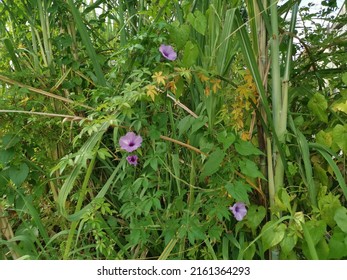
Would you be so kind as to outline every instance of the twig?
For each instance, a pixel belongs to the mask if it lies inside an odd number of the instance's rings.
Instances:
[[[169,94],[167,94],[167,98],[168,97],[172,100],[174,101],[175,105],[177,105],[187,112],[195,118],[198,118],[198,115],[196,114],[186,106],[178,100],[173,97]],[[208,127],[208,125],[206,122],[205,126]]]
[[[197,148],[185,143],[180,141],[166,136],[160,135],[160,138],[164,140],[169,141],[182,146],[187,148],[198,153],[203,154],[203,155],[207,156],[209,155],[203,152]]]
[[[12,110],[0,110],[0,113],[19,113],[24,114],[39,115],[51,117],[60,117],[66,119],[73,120],[71,121],[81,120],[85,119],[85,118],[77,116],[60,114],[50,113],[38,112],[30,111]]]
[[[9,84],[18,86],[22,88],[25,88],[30,91],[33,92],[49,97],[63,101],[67,103],[71,103],[77,105],[78,105],[87,109],[89,109],[93,110],[94,108],[91,107],[83,104],[78,103],[72,100],[55,94],[36,88],[26,85],[11,79],[5,76],[1,75],[0,76],[0,80],[4,82]]]

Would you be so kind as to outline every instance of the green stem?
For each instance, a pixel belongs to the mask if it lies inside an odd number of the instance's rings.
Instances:
[[[270,5],[271,17],[272,32],[271,37],[271,60],[272,92],[272,99],[273,117],[274,127],[280,142],[283,140],[278,133],[280,129],[281,109],[282,94],[281,89],[280,65],[279,58],[280,54],[279,53],[279,42],[278,23],[277,4],[277,0],[272,0]]]
[[[47,15],[47,5],[44,1],[38,0],[38,7],[40,18],[42,31],[43,43],[45,51],[45,55],[47,60],[47,65],[52,72],[53,70],[52,63],[53,59],[52,54],[52,50],[50,40],[50,34],[49,21]]]
[[[286,127],[287,119],[287,96],[283,94],[281,84],[280,66],[279,57],[280,57],[279,50],[278,18],[277,9],[277,1],[273,0],[270,7],[271,13],[272,35],[271,42],[272,82],[272,103],[273,111],[274,133],[277,135],[279,143],[274,143],[274,147],[273,152],[274,152],[275,160],[274,164],[275,168],[274,178],[275,190],[276,192],[284,186],[284,163],[280,156],[279,151],[281,149],[280,145],[284,144],[285,138]]]
[[[196,154],[193,152],[191,153],[192,157],[191,162],[190,179],[189,184],[190,184],[189,195],[189,201],[188,205],[190,210],[193,206],[194,202],[194,189],[196,178],[195,162],[195,158]]]
[[[286,129],[287,127],[288,102],[289,78],[290,76],[291,64],[292,60],[293,40],[293,36],[289,36],[289,40],[288,44],[285,68],[283,77],[282,86],[282,92],[283,96],[282,105],[282,116],[286,116],[285,117],[281,117],[280,122],[280,127],[284,132],[281,131],[281,133],[284,133]],[[298,10],[298,3],[296,3],[293,7],[292,12],[292,16],[290,26],[290,31],[289,29],[290,34],[294,34]]]
[[[81,210],[83,202],[87,193],[88,185],[89,180],[92,174],[93,169],[95,164],[97,153],[95,153],[88,167],[82,186],[75,210],[75,214]],[[71,222],[71,228],[70,228],[66,246],[65,249],[64,256],[63,254],[63,259],[66,260],[69,258],[69,255],[75,231],[79,222],[78,220]]]
[[[271,208],[274,206],[275,196],[274,173],[273,175],[273,160],[272,155],[271,142],[269,137],[267,137],[267,151],[268,169],[268,181],[269,199],[270,206]]]
[[[271,20],[272,33],[271,36],[271,58],[272,94],[272,103],[273,115],[274,133],[278,138],[278,143],[274,142],[273,145],[273,153],[275,161],[273,164],[275,169],[273,176],[274,176],[273,187],[269,187],[270,197],[271,195],[270,203],[274,204],[274,198],[276,194],[284,186],[284,166],[279,151],[282,148],[280,147],[284,142],[284,134],[286,127],[281,127],[281,118],[287,118],[287,116],[283,115],[282,106],[282,95],[280,65],[279,56],[280,58],[279,45],[279,41],[277,4],[278,0],[271,0],[270,4]],[[279,257],[279,249],[277,245],[270,250],[272,260],[277,260]],[[270,172],[274,169],[269,168]],[[271,219],[276,218],[272,216]]]
[[[304,223],[301,223],[303,230],[305,239],[307,243],[308,247],[311,257],[312,260],[319,260],[316,249],[313,242],[311,235],[308,229]]]
[[[124,2],[122,1],[120,1],[118,5],[118,6],[119,24],[121,28],[120,31],[120,46],[123,47],[125,46],[127,42],[126,37],[125,23],[124,18]]]

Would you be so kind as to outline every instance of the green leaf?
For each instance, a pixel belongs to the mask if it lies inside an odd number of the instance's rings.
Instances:
[[[182,62],[184,67],[190,67],[195,64],[199,54],[199,50],[197,46],[190,41],[189,40],[186,44],[184,49],[183,60]]]
[[[320,210],[321,217],[330,227],[334,227],[336,223],[334,217],[337,210],[337,209],[341,207],[341,203],[339,199],[339,197],[335,196],[331,193],[326,194],[328,195],[323,196],[318,199],[318,206]]]
[[[0,164],[6,165],[8,163],[14,158],[15,153],[14,149],[1,149],[0,152]]]
[[[243,256],[243,260],[253,260],[254,258],[254,256],[256,252],[256,246],[255,244],[251,244],[250,247],[248,242],[245,242],[243,245],[244,248],[247,248],[249,245],[249,248],[245,251]]]
[[[342,75],[342,79],[343,83],[345,83],[347,86],[347,72]]]
[[[247,176],[253,178],[260,178],[265,179],[264,175],[259,171],[258,167],[255,162],[252,161],[247,159],[243,159],[243,160],[239,162],[239,165],[241,172],[242,173]]]
[[[154,157],[155,158],[151,158],[149,162],[151,167],[152,167],[153,170],[158,170],[158,159]]]
[[[16,186],[20,186],[25,180],[27,177],[29,173],[29,168],[26,163],[21,163],[19,167],[16,167],[12,166],[9,170],[9,174],[10,178],[12,181]]]
[[[324,122],[327,123],[328,121],[328,116],[327,111],[328,105],[327,101],[323,95],[319,93],[315,93],[311,98],[308,103],[308,107],[312,112],[315,116],[317,116],[319,120]]]
[[[185,86],[184,79],[182,77],[178,77],[177,80],[178,81],[175,81],[176,90],[175,95],[176,99],[179,99],[182,95],[184,91]]]
[[[188,235],[188,239],[191,245],[194,245],[196,239],[197,240],[202,240],[206,238],[206,236],[203,228],[201,224],[197,218],[195,217],[194,217],[190,219],[188,223],[189,223],[187,234]]]
[[[328,186],[329,182],[329,179],[327,175],[327,170],[320,165],[321,164],[315,163],[314,166],[314,175],[320,183],[324,186]]]
[[[112,156],[109,151],[105,148],[100,148],[97,152],[99,157],[104,160],[106,159],[104,158],[111,158]]]
[[[169,29],[170,36],[170,40],[176,44],[177,50],[179,50],[183,49],[183,48],[189,39],[190,33],[190,29],[189,25],[185,24],[183,24],[178,27],[176,26],[171,26]]]
[[[160,135],[161,135],[160,131],[157,130],[155,126],[151,126],[149,131],[149,135],[152,140],[156,140],[160,139]]]
[[[325,235],[327,225],[326,225],[325,221],[321,220],[315,221],[317,220],[310,220],[312,221],[307,221],[305,224],[309,232],[312,239],[314,245],[318,244],[318,243]]]
[[[246,222],[249,227],[253,230],[256,230],[265,217],[266,215],[266,209],[262,206],[250,205],[247,212],[247,220]]]
[[[342,258],[347,256],[347,243],[346,241],[347,235],[338,228],[336,228],[329,242],[329,259],[342,259]]]
[[[347,125],[343,125],[337,124],[333,129],[333,133],[332,131],[333,136],[333,140],[339,147],[344,153],[347,153]]]
[[[223,132],[218,133],[217,138],[218,142],[222,144],[223,146],[223,150],[227,150],[234,142],[236,138],[235,134],[231,133],[228,134],[226,131],[221,131]]]
[[[282,223],[277,224],[276,221],[268,221],[264,226],[261,231],[262,237],[261,235],[261,239],[263,244],[263,250],[265,251],[275,246],[280,243],[283,239],[285,235],[286,229],[286,225]]]
[[[291,206],[290,204],[291,198],[288,194],[286,190],[287,189],[280,189],[276,195],[275,198],[275,202],[274,209],[272,210],[281,211],[287,211],[291,212]]]
[[[8,54],[11,59],[11,63],[12,62],[14,67],[16,71],[20,71],[21,70],[21,66],[18,59],[18,55],[15,53],[18,51],[13,45],[12,40],[6,38],[6,39],[3,40],[3,42],[7,49]]]
[[[97,78],[97,83],[102,86],[106,86],[106,80],[104,76],[103,71],[99,62],[99,60],[93,45],[93,43],[90,37],[89,38],[89,33],[84,23],[84,21],[80,12],[73,0],[68,0],[68,4],[70,8],[70,10],[74,18],[74,21],[80,34],[83,44],[92,62],[92,65],[94,69],[94,72]]]
[[[196,31],[203,35],[205,35],[205,34],[207,23],[206,17],[198,10],[193,13],[195,14],[189,13],[187,19],[188,21],[193,27]]]
[[[333,142],[333,139],[332,132],[326,132],[322,130],[316,134],[316,142],[321,144],[327,147],[331,147]]]
[[[347,100],[344,100],[334,103],[334,105],[332,105],[332,109],[335,111],[339,111],[343,112],[347,114]]]
[[[214,32],[214,26],[209,21],[208,29],[211,33],[216,35],[216,40],[218,36],[219,38],[218,46],[216,50],[216,57],[215,61],[218,74],[223,76],[230,67],[230,62],[235,56],[239,48],[239,44],[234,40],[229,40],[230,36],[233,32],[235,19],[234,21],[235,9],[229,9],[225,11],[225,16],[223,24],[222,32]],[[215,17],[211,15],[214,13],[214,9],[211,4],[208,14],[209,13],[210,17],[209,20]]]
[[[230,194],[236,201],[243,202],[247,204],[249,204],[249,200],[247,192],[251,191],[252,190],[251,187],[245,184],[241,181],[237,181],[234,183],[230,183],[228,182],[225,186],[226,191],[227,189],[228,194]]]
[[[3,148],[8,149],[14,146],[19,142],[20,142],[20,138],[17,136],[13,134],[5,134],[7,135],[3,136],[1,140]]]
[[[214,152],[210,154],[207,160],[202,169],[202,174],[201,172],[200,179],[202,180],[206,177],[211,175],[218,171],[222,162],[224,158],[225,154],[221,149],[217,148]]]
[[[238,140],[235,144],[235,148],[238,153],[244,156],[255,155],[263,155],[263,153],[250,142],[246,141]]]
[[[199,116],[199,117],[193,120],[192,122],[192,126],[191,133],[194,133],[195,132],[205,125],[208,120],[207,116]]]
[[[209,238],[217,240],[220,240],[222,235],[223,235],[224,231],[223,227],[217,225],[213,225],[208,231],[208,234]]]
[[[179,122],[177,126],[178,130],[179,130],[179,134],[180,136],[185,132],[187,132],[189,128],[190,128],[193,121],[194,120],[192,116],[189,115],[185,117],[181,120]]]
[[[295,230],[289,228],[285,235],[285,236],[281,242],[280,243],[281,248],[284,254],[287,255],[292,251],[296,244],[298,240],[298,236],[296,235]]]
[[[329,163],[330,167],[333,171],[335,173],[336,179],[339,184],[339,186],[343,193],[345,198],[347,199],[347,185],[343,176],[339,168],[333,159],[331,155],[322,150],[318,149],[318,150],[328,163]]]
[[[336,221],[337,225],[343,232],[347,233],[347,209],[345,207],[341,207],[337,209],[334,216],[334,220]]]
[[[321,239],[316,246],[316,251],[318,256],[320,260],[326,260],[328,258],[329,254],[329,246],[326,240],[325,239]]]

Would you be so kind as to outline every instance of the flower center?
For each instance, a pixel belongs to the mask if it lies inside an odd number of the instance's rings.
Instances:
[[[134,142],[130,142],[129,145],[131,147],[135,145],[135,143]]]

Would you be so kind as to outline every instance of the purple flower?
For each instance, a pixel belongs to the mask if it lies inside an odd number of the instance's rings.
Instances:
[[[142,141],[142,137],[138,135],[137,135],[133,132],[129,132],[124,136],[120,137],[119,142],[120,145],[122,149],[128,151],[126,152],[131,152],[137,149],[141,146]]]
[[[136,166],[138,163],[138,156],[136,155],[131,155],[126,158],[129,164]]]
[[[167,45],[162,44],[159,49],[159,50],[164,57],[169,60],[173,61],[177,58],[177,54],[172,47],[173,46]]]
[[[247,210],[245,204],[241,202],[237,202],[231,207],[229,207],[229,210],[232,211],[233,214],[236,220],[239,221],[243,220],[243,219],[247,213]]]

